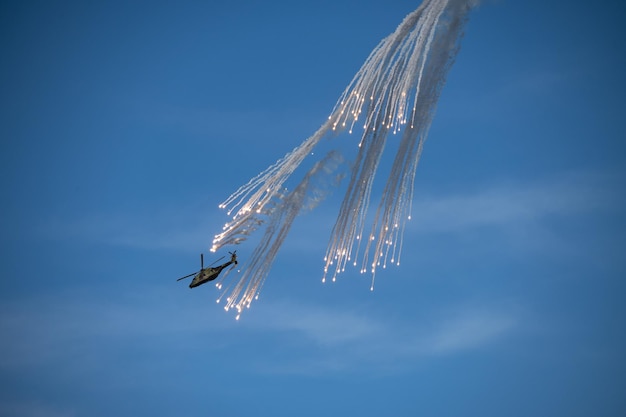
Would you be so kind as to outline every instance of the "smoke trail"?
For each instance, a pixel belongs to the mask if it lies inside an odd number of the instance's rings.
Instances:
[[[285,195],[284,184],[320,141],[331,132],[348,128],[349,133],[362,122],[363,131],[355,161],[351,169],[350,181],[331,234],[325,260],[323,282],[330,273],[333,281],[350,261],[356,266],[361,256],[361,272],[371,271],[372,275],[372,290],[377,266],[386,267],[387,262],[399,264],[405,225],[410,218],[415,172],[434,113],[441,89],[458,50],[460,37],[474,0],[425,0],[418,9],[406,16],[398,28],[375,48],[341,96],[328,119],[311,137],[232,194],[220,207],[228,209],[229,215],[236,210],[231,222],[225,225],[222,233],[215,236],[212,252],[227,244],[238,244],[267,220],[265,233],[250,259],[242,276],[230,291],[225,309],[236,308],[239,312],[255,298],[269,272],[271,265],[295,218],[311,194],[319,194],[316,198],[323,196],[325,188],[333,185],[319,178],[332,178],[332,173],[339,165],[340,158],[333,151],[316,164],[293,191]],[[399,133],[401,137],[395,158],[369,232],[364,234],[374,179],[388,138]]]
[[[323,199],[326,189],[340,181],[341,175],[335,177],[330,184],[327,180],[344,160],[337,151],[330,151],[323,160],[317,162],[300,183],[293,191],[285,196],[280,196],[281,201],[274,205],[266,214],[270,218],[263,237],[253,253],[242,276],[231,291],[226,301],[225,310],[236,308],[239,314],[244,307],[249,307],[253,299],[257,297],[276,255],[288,233],[295,218],[303,208],[313,208]],[[221,281],[216,285],[221,288]],[[222,295],[217,301],[221,301]]]

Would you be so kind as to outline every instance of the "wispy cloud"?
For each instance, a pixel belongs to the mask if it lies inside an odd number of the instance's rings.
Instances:
[[[297,307],[284,302],[272,305],[265,309],[259,319],[252,319],[256,325],[278,332],[293,332],[300,335],[318,346],[325,347],[347,344],[374,336],[382,331],[384,324],[348,311],[336,311],[332,309]]]
[[[589,173],[570,173],[531,183],[508,183],[490,186],[471,192],[435,197],[418,197],[413,207],[414,219],[412,224],[415,230],[426,232],[456,232],[483,226],[502,227],[524,223],[532,223],[544,220],[551,215],[564,217],[598,211],[615,210],[624,206],[624,197],[615,191],[622,187],[615,183],[621,180],[618,176]]]
[[[217,225],[211,225],[205,214],[205,208],[179,207],[175,209],[150,210],[145,212],[112,212],[88,213],[71,219],[63,218],[53,218],[48,220],[46,224],[39,228],[40,235],[48,239],[61,240],[69,239],[129,248],[154,250],[169,249],[167,250],[197,251],[210,246],[213,237],[208,233]]]
[[[517,318],[510,314],[492,311],[481,311],[478,309],[470,309],[461,315],[444,321],[439,324],[439,328],[431,334],[422,346],[425,352],[437,354],[446,354],[478,347],[487,344],[509,330],[517,324]]]
[[[574,216],[623,209],[626,204],[622,193],[617,192],[623,188],[623,178],[618,175],[584,172],[558,175],[536,182],[487,184],[476,187],[472,190],[446,194],[417,194],[413,206],[413,218],[408,225],[407,233],[464,233],[472,229],[488,227],[494,230],[543,233],[539,225],[550,219],[570,219]],[[222,224],[215,220],[212,224],[207,220],[206,207],[186,206],[186,207],[152,210],[148,213],[127,212],[93,213],[69,219],[50,219],[39,231],[46,237],[56,239],[71,238],[123,247],[154,250],[165,249],[171,250],[196,251],[209,247],[214,234],[220,231]],[[326,209],[306,214],[306,224],[294,227],[305,231],[306,239],[292,238],[292,247],[310,247],[311,236],[323,235],[322,240],[327,238],[331,228],[320,228],[319,224],[332,225],[335,214]]]
[[[586,70],[580,67],[552,68],[543,64],[537,66],[532,63],[526,67],[504,68],[498,68],[492,77],[492,81],[488,86],[460,85],[457,91],[447,91],[447,95],[454,95],[452,100],[446,101],[444,97],[442,104],[447,110],[438,112],[435,123],[448,123],[453,120],[471,120],[489,124],[500,123],[503,119],[509,121],[509,116],[521,108],[532,110],[532,103],[538,103],[551,102],[565,91],[577,88],[586,76]]]
[[[145,295],[105,302],[85,294],[66,294],[51,298],[38,298],[7,304],[0,310],[0,334],[4,341],[0,348],[0,368],[7,370],[26,369],[57,364],[65,369],[106,368],[108,363],[123,366],[119,361],[125,349],[140,344],[146,348],[145,354],[165,366],[178,358],[201,352],[226,358],[233,347],[262,344],[272,346],[269,350],[252,350],[243,358],[234,359],[241,367],[259,372],[316,374],[321,372],[356,371],[366,364],[369,370],[400,370],[434,355],[451,355],[468,350],[484,348],[519,325],[519,317],[514,311],[468,307],[449,315],[440,311],[430,312],[429,319],[418,322],[408,319],[404,321],[367,312],[289,302],[272,303],[267,300],[240,321],[207,306],[205,297],[195,300],[166,298],[159,290]]]
[[[263,313],[253,319],[255,326],[264,327],[278,333],[297,335],[309,346],[316,347],[300,357],[292,355],[281,363],[264,363],[263,369],[288,373],[321,373],[331,371],[354,371],[359,369],[395,371],[410,368],[421,361],[435,356],[452,355],[473,349],[488,348],[490,344],[504,336],[521,323],[518,312],[508,309],[486,309],[482,307],[468,306],[451,314],[440,311],[432,311],[425,315],[427,320],[399,320],[364,312],[347,311],[310,305],[290,305],[282,303],[265,307]]]

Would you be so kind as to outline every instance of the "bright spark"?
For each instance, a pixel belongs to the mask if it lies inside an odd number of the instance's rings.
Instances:
[[[225,245],[240,243],[263,224],[265,233],[245,267],[238,281],[223,291],[230,291],[225,309],[237,308],[237,320],[243,307],[248,307],[263,285],[273,262],[295,218],[304,207],[314,206],[323,197],[324,191],[336,184],[340,167],[349,166],[351,175],[346,193],[331,234],[325,258],[323,283],[330,274],[333,282],[349,261],[357,265],[356,259],[360,259],[362,273],[371,268],[372,287],[377,266],[385,268],[388,258],[399,265],[405,226],[411,215],[415,173],[430,126],[440,92],[451,64],[458,49],[458,42],[469,12],[476,0],[424,0],[418,9],[408,15],[393,33],[384,39],[373,51],[340,97],[327,120],[312,136],[233,193],[219,207],[235,213],[223,232],[215,237],[211,250],[215,251]],[[347,124],[349,134],[359,117],[364,117],[362,136],[359,140],[355,160],[349,165],[335,152],[331,151],[314,165],[292,191],[285,190],[284,185],[307,156],[312,156],[314,147],[333,130],[342,130]],[[391,138],[398,141],[398,149],[371,224],[366,231],[366,221],[375,177],[386,143]]]

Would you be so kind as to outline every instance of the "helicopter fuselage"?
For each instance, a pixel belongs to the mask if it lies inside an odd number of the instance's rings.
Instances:
[[[226,263],[215,267],[209,267],[202,269],[199,273],[195,275],[192,281],[189,286],[189,288],[193,288],[214,280],[216,279],[222,270],[233,263],[233,260]]]

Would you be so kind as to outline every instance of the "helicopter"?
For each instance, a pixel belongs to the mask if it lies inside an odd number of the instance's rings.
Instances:
[[[208,266],[207,268],[203,268],[203,254],[200,255],[201,259],[201,267],[200,271],[192,273],[176,280],[179,281],[189,277],[194,276],[192,281],[189,286],[189,288],[193,288],[201,285],[208,282],[216,279],[222,270],[232,264],[238,264],[237,259],[236,251],[228,253],[232,256],[231,257],[230,261],[215,267]],[[212,265],[224,258],[224,256],[212,263]]]

